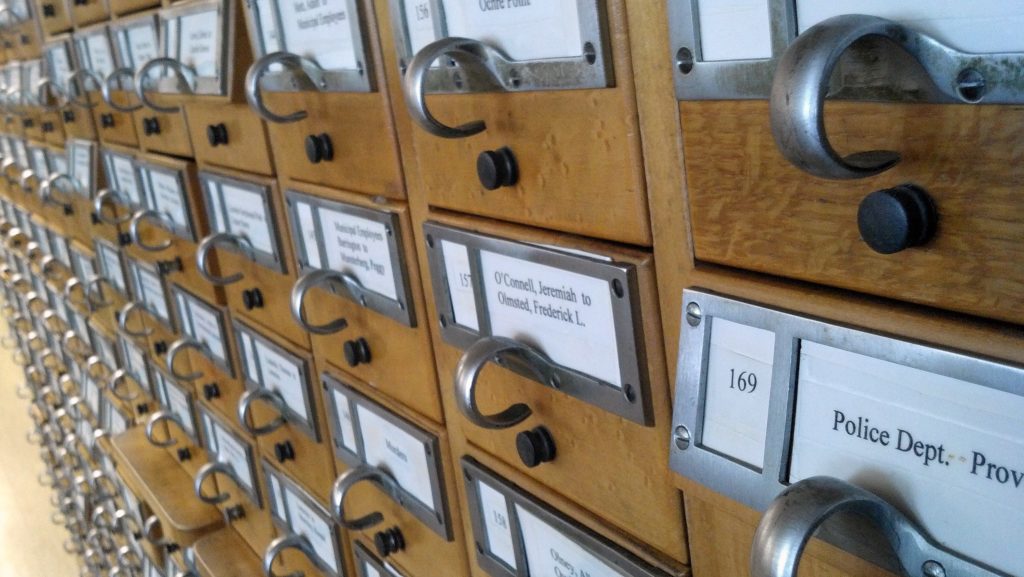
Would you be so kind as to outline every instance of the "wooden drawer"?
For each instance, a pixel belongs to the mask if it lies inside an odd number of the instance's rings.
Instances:
[[[110,11],[107,0],[80,0],[81,3],[73,2],[71,6],[71,19],[76,29],[88,25],[108,20],[110,16]]]
[[[157,8],[161,5],[159,0],[108,0],[110,11],[113,15],[122,16],[131,13],[151,8]]]
[[[239,533],[229,527],[211,534],[196,542],[193,547],[195,566],[203,577],[232,577],[244,575],[258,575],[262,570],[262,553],[265,547],[258,549],[250,549],[248,542],[243,539]]]
[[[342,373],[324,369],[319,375],[326,395],[336,468],[339,474],[334,486],[334,506],[342,506],[332,512],[342,525],[373,515],[383,515],[375,524],[348,531],[348,536],[355,549],[360,545],[373,549],[377,542],[383,543],[388,561],[407,575],[468,575],[465,534],[457,502],[459,475],[453,468],[447,432],[437,424],[384,398],[367,386]]]
[[[662,448],[668,441],[668,389],[661,352],[660,324],[650,311],[657,310],[653,259],[649,253],[590,240],[461,216],[434,214],[423,227],[434,298],[432,314],[441,326],[435,344],[440,383],[451,435],[459,436],[644,542],[663,554],[685,562],[685,540],[678,494],[664,480],[665,456]],[[484,368],[495,358],[503,368]],[[594,435],[594,430],[615,431],[615,435]],[[579,483],[581,473],[589,476],[591,482]]]
[[[90,100],[95,103],[95,107],[91,109],[93,124],[97,129],[99,140],[105,144],[115,144],[134,148],[139,146],[139,138],[136,132],[136,124],[134,116],[141,113],[140,111],[134,114],[117,110],[104,102],[99,93],[94,91],[89,94]],[[126,107],[134,98],[123,91],[112,91],[111,100]]]
[[[189,136],[187,120],[183,111],[173,112],[160,112],[145,108],[137,111],[132,114],[139,147],[146,152],[154,152],[188,158],[193,158],[193,149]],[[176,95],[169,95],[157,94],[149,97],[160,106],[180,106],[181,97]]]
[[[41,16],[40,20],[43,33],[48,37],[70,30],[72,26],[70,15],[70,8],[67,1],[63,0],[37,0],[34,2],[36,9],[36,13]]]
[[[209,460],[205,447],[204,431],[200,419],[198,408],[199,403],[190,383],[178,381],[164,367],[157,365],[154,371],[154,393],[159,406],[159,412],[153,411],[141,421],[147,430],[154,429],[151,437],[147,431],[147,440],[155,447],[162,447],[188,474],[190,478],[194,478],[198,470]]]
[[[217,170],[199,172],[211,235],[202,240],[203,251],[196,252],[196,267],[207,266],[212,273],[218,269],[222,272],[214,278],[215,284],[222,285],[228,306],[232,313],[260,325],[264,330],[276,332],[302,349],[310,349],[309,335],[291,318],[290,295],[297,276],[297,267],[288,230],[284,199],[275,180],[232,171]]]
[[[307,325],[323,327],[340,318],[347,320],[347,328],[327,334],[312,334],[310,338],[316,357],[340,368],[437,423],[444,421],[432,368],[432,356],[427,330],[428,322],[422,295],[411,221],[407,205],[398,202],[374,201],[359,195],[306,186],[295,186],[285,191],[297,261],[305,273],[292,292],[300,299],[303,287],[310,289],[301,302]],[[422,375],[411,381],[406,376],[410,374]]]
[[[95,141],[98,137],[95,125],[93,121],[93,117],[89,110],[78,107],[74,105],[68,105],[61,110],[60,115],[63,126],[63,130],[68,138],[78,138]]]
[[[263,120],[251,112],[246,103],[221,103],[195,102],[187,104],[186,109],[193,150],[201,167],[225,167],[265,176],[273,176],[275,171],[266,128]]]
[[[63,127],[63,123],[61,119],[61,113],[58,109],[54,111],[44,111],[40,116],[40,124],[42,132],[47,143],[59,146],[63,146],[67,138]]]

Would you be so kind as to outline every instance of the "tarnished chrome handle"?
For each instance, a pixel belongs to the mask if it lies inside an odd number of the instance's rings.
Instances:
[[[89,313],[93,312],[93,304],[89,298],[84,285],[81,280],[76,277],[70,277],[65,283],[63,291],[64,298],[69,303],[78,307],[85,308]],[[82,300],[76,300],[74,296],[76,288],[81,289],[82,293]]]
[[[155,515],[150,515],[145,521],[143,525],[143,538],[159,548],[171,544],[171,542],[165,539],[165,535],[159,538],[155,537],[156,529],[161,527],[162,524],[159,518]]]
[[[40,259],[39,265],[40,274],[48,280],[54,281],[53,272],[60,269],[56,265],[64,265],[56,256],[49,254]]]
[[[136,212],[130,219],[129,232],[133,243],[148,252],[160,252],[172,246],[172,242],[169,237],[157,244],[147,244],[143,242],[140,230],[140,224],[146,220],[152,220],[159,224],[161,229],[167,227],[167,223],[170,219],[169,215],[163,214],[158,211],[151,209],[143,209]]]
[[[43,203],[61,206],[70,211],[72,207],[72,199],[66,195],[63,200],[55,197],[54,190],[60,190],[55,186],[57,182],[66,182],[70,184],[73,190],[77,193],[81,194],[81,188],[78,183],[69,174],[62,172],[52,174],[43,180],[40,186],[40,193]]]
[[[107,386],[113,396],[122,401],[129,402],[139,398],[142,394],[138,387],[134,388],[134,394],[125,394],[119,391],[122,383],[126,383],[130,376],[126,369],[120,368],[113,373],[108,381]],[[126,389],[130,391],[133,390],[129,385]]]
[[[113,304],[113,301],[104,298],[102,285],[107,283],[106,279],[99,275],[95,275],[86,280],[84,287],[84,292],[89,304],[89,309],[95,309],[104,308]],[[95,295],[99,295],[99,299],[95,298]]]
[[[42,78],[35,84],[37,104],[43,108],[46,112],[55,112],[67,105],[67,96],[59,86],[51,78]],[[47,92],[52,91],[55,96],[53,100],[56,104],[48,104]]]
[[[246,431],[254,436],[262,436],[275,431],[285,424],[285,417],[286,403],[282,395],[274,390],[262,388],[248,390],[240,397],[237,409],[239,422]],[[278,416],[268,424],[259,426],[252,424],[250,416],[252,404],[259,399],[268,403],[278,412]]]
[[[119,548],[116,553],[117,558],[120,568],[125,568],[133,573],[140,572],[143,570],[142,561],[134,550],[128,545],[124,545]],[[129,557],[134,557],[134,559],[129,559]]]
[[[45,327],[52,332],[57,333],[63,332],[67,327],[64,321],[54,309],[47,309],[42,312],[41,319]]]
[[[249,260],[255,261],[256,257],[253,245],[246,237],[230,233],[223,232],[210,235],[202,239],[196,251],[197,269],[202,277],[215,286],[225,286],[239,281],[245,276],[241,273],[236,273],[229,276],[217,276],[210,272],[208,267],[209,257],[209,252],[219,245],[232,245],[238,247]]]
[[[215,505],[225,502],[231,498],[230,494],[223,491],[214,495],[206,495],[203,491],[203,486],[207,478],[211,476],[215,473],[219,473],[231,479],[236,485],[241,486],[241,483],[233,468],[226,464],[218,461],[205,463],[197,472],[194,482],[193,489],[196,496],[203,502],[208,504]]]
[[[9,250],[15,248],[21,243],[26,242],[29,238],[28,234],[19,227],[13,227],[8,230],[5,239],[5,244]],[[12,284],[14,284],[13,276],[12,278]]]
[[[307,538],[296,534],[290,533],[274,539],[268,546],[264,554],[263,561],[263,570],[265,577],[304,577],[304,572],[300,571],[296,571],[285,576],[279,576],[274,571],[273,566],[278,556],[286,549],[295,549],[301,552],[311,560],[316,560],[316,555],[311,544]]]
[[[383,521],[383,514],[376,511],[359,518],[351,520],[347,519],[344,510],[344,501],[351,488],[357,484],[364,481],[372,482],[383,489],[386,493],[400,505],[404,505],[404,501],[400,487],[396,479],[389,473],[379,467],[368,465],[361,465],[345,472],[336,479],[332,487],[331,496],[332,511],[339,524],[348,529],[358,531],[370,528]]]
[[[261,80],[273,65],[280,65],[293,72],[295,77],[304,84],[303,89],[321,90],[326,84],[324,77],[324,70],[314,61],[292,53],[279,51],[266,54],[258,59],[252,64],[247,72],[245,80],[245,95],[251,109],[267,122],[278,123],[289,123],[298,121],[307,117],[307,112],[303,110],[294,112],[284,115],[277,114],[269,110],[264,103],[261,85]]]
[[[97,104],[90,101],[87,96],[88,88],[86,87],[87,81],[91,81],[94,85],[96,90],[101,91],[104,83],[102,78],[94,71],[83,68],[80,68],[68,77],[68,97],[71,103],[77,106],[88,109],[94,108]],[[81,101],[76,97],[80,94],[86,95]]]
[[[88,376],[94,379],[102,378],[103,375],[109,373],[109,368],[96,354],[88,358],[86,362],[86,372]],[[95,370],[97,367],[103,370],[99,372]]]
[[[496,414],[486,415],[480,412],[476,399],[476,384],[481,371],[488,362],[519,365],[535,375],[540,383],[553,388],[559,388],[558,376],[554,370],[555,365],[545,354],[530,346],[505,337],[489,336],[480,339],[466,349],[455,370],[454,383],[457,404],[461,412],[471,422],[485,429],[500,429],[512,427],[529,417],[533,411],[525,404],[517,403]]]
[[[177,372],[175,368],[175,361],[178,355],[183,351],[188,349],[192,349],[207,355],[207,348],[202,343],[190,338],[186,337],[178,340],[171,344],[167,351],[166,360],[166,366],[168,371],[172,376],[181,381],[192,382],[202,377],[204,373],[200,371],[196,371],[184,374]]]
[[[37,178],[36,172],[32,169],[25,169],[20,173],[19,180],[19,187],[26,192],[32,192],[29,182],[32,178]]]
[[[138,301],[130,301],[118,312],[118,325],[121,331],[130,336],[137,338],[148,337],[154,333],[155,329],[146,327],[144,321],[142,322],[143,328],[138,331],[133,331],[128,326],[129,318],[135,310],[144,310],[143,304]]]
[[[458,37],[446,37],[431,43],[421,49],[413,58],[403,79],[402,88],[407,109],[414,122],[431,134],[445,138],[464,138],[480,133],[486,129],[486,123],[480,119],[454,127],[449,126],[436,119],[427,108],[426,99],[426,81],[428,73],[433,62],[442,57],[448,57],[469,69],[481,73],[477,76],[495,88],[503,88],[493,68],[492,61],[505,58],[493,48],[477,40]]]
[[[345,318],[339,318],[327,323],[319,325],[311,325],[306,319],[303,305],[307,292],[315,287],[325,288],[332,287],[340,287],[348,293],[352,299],[365,305],[365,290],[356,278],[350,274],[328,269],[316,269],[308,272],[298,279],[291,292],[291,310],[292,316],[296,323],[309,333],[320,335],[328,335],[341,331],[349,325]]]
[[[145,428],[145,435],[148,441],[154,446],[167,448],[178,443],[177,439],[171,436],[169,432],[167,439],[158,439],[155,435],[155,428],[158,423],[165,421],[169,421],[174,423],[183,430],[185,430],[185,426],[177,416],[166,411],[161,410],[154,413],[148,418]]]
[[[132,513],[123,509],[118,509],[114,514],[114,520],[115,524],[124,535],[128,536],[132,536],[143,533],[143,529],[137,517]]]
[[[114,82],[121,78],[128,78],[130,82],[134,82],[134,74],[131,68],[125,67],[120,67],[108,74],[101,85],[101,95],[105,103],[112,108],[117,111],[125,113],[130,113],[143,108],[141,103],[127,106],[119,104],[115,101],[112,96]]]
[[[130,221],[132,216],[127,210],[124,216],[118,217],[117,204],[125,202],[119,193],[109,188],[99,190],[93,201],[93,207],[96,218],[105,224],[116,226]],[[114,217],[112,218],[106,217],[104,209],[109,204]]]
[[[754,537],[750,561],[751,577],[795,577],[805,547],[817,528],[833,515],[843,512],[854,513],[873,522],[892,546],[904,575],[930,577],[964,577],[975,576],[1006,577],[943,550],[909,519],[893,506],[872,493],[841,480],[829,477],[812,477],[793,484],[777,496],[762,517]]]
[[[66,349],[79,358],[88,358],[93,352],[85,340],[72,330],[66,330],[62,337],[62,343]]]
[[[195,72],[190,68],[176,59],[168,57],[157,57],[146,62],[137,71],[135,77],[135,91],[142,105],[157,112],[172,114],[181,111],[180,106],[164,106],[156,104],[149,99],[145,86],[150,71],[159,66],[166,66],[173,71],[180,85],[184,87],[181,91],[182,94],[193,94],[196,85]]]

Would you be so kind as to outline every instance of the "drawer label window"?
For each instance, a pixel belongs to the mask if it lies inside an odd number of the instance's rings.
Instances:
[[[179,325],[183,333],[203,345],[206,353],[218,367],[229,375],[233,376],[234,372],[226,342],[225,333],[224,315],[220,309],[208,304],[176,284],[172,290],[177,304]]]
[[[443,339],[464,349],[483,338],[502,337],[521,341],[548,357],[563,392],[641,424],[650,425],[649,386],[643,352],[635,265],[588,253],[481,234],[430,222],[423,224]],[[528,371],[522,370],[524,377],[537,378]]]
[[[578,0],[444,0],[444,7],[449,35],[478,39],[499,48],[515,60],[535,60],[579,56],[583,54],[583,43]]]
[[[271,192],[270,188],[261,184],[232,179],[211,173],[200,173],[199,177],[203,185],[207,200],[207,209],[213,231],[236,235],[249,240],[255,252],[257,263],[274,270],[284,272],[284,261],[279,256],[279,240],[276,227],[277,219],[270,202]]]
[[[102,32],[96,33],[85,37],[84,42],[85,55],[89,64],[88,68],[104,79],[115,69],[115,65],[109,39],[104,28]]]
[[[162,279],[156,270],[150,269],[148,265],[138,261],[128,260],[129,267],[133,277],[135,293],[136,298],[144,304],[145,308],[165,323],[170,323],[170,315],[167,297]]]
[[[148,363],[144,354],[140,349],[132,344],[130,340],[119,336],[123,360],[125,369],[134,380],[148,391],[152,391],[152,385],[149,374]]]
[[[325,69],[357,69],[360,65],[353,40],[353,26],[350,19],[359,17],[349,11],[348,2],[341,0],[282,0],[277,3],[280,7],[284,45],[288,51],[313,60]]]
[[[1005,535],[1024,525],[1024,368],[902,340],[771,308],[694,288],[683,291],[685,319],[682,324],[670,460],[672,470],[757,510],[765,510],[787,486],[812,477],[832,477],[864,488],[906,513],[942,549],[1009,574],[1024,574],[1024,558],[1003,546]],[[859,533],[841,524],[825,538],[880,564],[887,562],[858,543]],[[729,340],[743,356],[723,364],[722,345]],[[711,407],[716,394],[742,414]],[[742,433],[729,444],[721,429],[723,424],[741,425],[726,433]],[[746,371],[745,393],[737,375]],[[752,389],[751,374],[756,374],[756,389]],[[715,338],[723,326],[728,332]]]
[[[106,156],[108,178],[113,185],[113,189],[126,201],[133,206],[144,206],[144,200],[138,183],[132,158],[113,153],[107,151]]]
[[[93,149],[91,144],[81,141],[73,140],[69,142],[71,162],[71,176],[78,185],[78,190],[84,197],[88,198],[92,196]]]
[[[510,567],[514,569],[517,565],[515,557],[513,538],[507,499],[499,492],[482,481],[478,481],[477,486],[481,509],[479,514],[482,518],[489,552]]]
[[[128,295],[124,271],[122,265],[120,254],[116,248],[103,242],[96,241],[96,245],[100,266],[106,279],[110,281],[122,294]]]
[[[170,218],[173,231],[177,236],[190,240],[194,240],[191,223],[190,213],[181,173],[177,171],[164,169],[149,165],[139,164],[139,172],[150,208],[160,213],[163,218]]]
[[[46,150],[42,148],[36,148],[34,147],[30,149],[31,154],[32,168],[36,175],[41,180],[46,179],[50,174],[47,158]]]
[[[409,36],[409,41],[412,53],[417,53],[425,46],[437,39],[435,16],[435,12],[432,0],[404,0],[403,5],[405,20]]]
[[[17,163],[20,167],[28,168],[29,166],[28,151],[24,141],[18,139],[14,140],[15,155]]]
[[[625,577],[629,575],[616,569],[609,564],[600,560],[567,536],[545,523],[538,517],[517,504],[517,515],[524,543],[524,549],[530,576],[556,576],[565,574],[613,576]]]
[[[351,276],[359,286],[351,295],[348,291],[338,291],[370,309],[410,326],[415,326],[403,254],[398,214],[317,198],[289,190],[286,196],[292,214],[294,241],[302,268],[328,268]]]
[[[67,80],[72,72],[72,68],[70,60],[70,55],[66,44],[62,42],[54,46],[47,52],[50,68],[50,78],[59,88],[66,89]]]
[[[208,10],[181,16],[178,20],[180,35],[180,50],[177,58],[184,64],[192,68],[197,76],[208,77],[217,77],[219,70],[219,64],[220,52],[218,48],[220,39],[219,21],[219,14],[217,10]]]
[[[274,522],[290,533],[302,536],[308,540],[315,557],[312,561],[320,568],[333,577],[339,577],[344,574],[339,565],[341,554],[338,548],[338,531],[330,515],[295,483],[264,461],[263,468],[269,489],[273,496],[272,518]]]
[[[339,457],[352,467],[365,464],[385,470],[391,475],[407,498],[403,499],[406,509],[444,538],[450,539],[439,457],[439,442],[435,436],[398,416],[329,375],[323,374],[324,383],[330,393],[329,397],[333,443]]]
[[[313,415],[312,400],[309,377],[309,364],[307,360],[292,354],[283,348],[268,340],[251,327],[235,319],[233,325],[244,359],[245,385],[250,388],[256,387],[277,392],[284,399],[286,411],[285,418],[312,438],[317,439],[316,425]]]
[[[162,373],[157,371],[157,392],[160,403],[173,415],[180,421],[186,433],[193,441],[197,441],[191,394],[181,389]]]
[[[207,450],[215,460],[224,464],[231,468],[241,486],[240,488],[245,492],[253,503],[262,508],[254,480],[254,472],[253,449],[249,444],[240,439],[226,426],[221,423],[217,417],[213,416],[212,412],[201,406],[201,411]]]
[[[121,37],[125,39],[127,50],[125,64],[131,68],[136,69],[147,61],[159,56],[159,47],[157,43],[156,27],[153,23],[148,22],[144,24],[132,26],[123,30]]]

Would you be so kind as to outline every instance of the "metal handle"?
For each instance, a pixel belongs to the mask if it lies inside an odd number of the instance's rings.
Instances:
[[[93,498],[102,501],[110,501],[115,499],[118,495],[119,488],[113,480],[102,470],[94,470],[88,479],[89,483],[92,489]],[[114,513],[114,522],[119,525],[118,513],[123,512],[119,510]],[[103,484],[107,485],[106,490],[104,490]]]
[[[88,376],[94,379],[100,378],[105,374],[109,373],[109,369],[97,355],[93,355],[88,358],[86,362],[86,372]],[[94,369],[98,367],[103,370],[98,373]]]
[[[209,252],[218,245],[233,245],[239,248],[249,260],[256,262],[255,250],[249,239],[243,236],[230,233],[222,232],[210,235],[202,239],[197,249],[197,269],[202,277],[215,286],[225,286],[239,281],[245,276],[241,273],[236,273],[225,277],[215,275],[208,270],[208,264]]]
[[[262,388],[248,390],[240,397],[237,410],[240,424],[248,433],[254,436],[262,436],[275,431],[285,424],[285,418],[286,402],[281,394],[273,390]],[[262,400],[273,406],[278,413],[277,417],[269,423],[261,426],[250,424],[250,415],[252,404],[258,399]]]
[[[263,561],[263,570],[265,577],[304,577],[304,571],[296,571],[291,573],[286,576],[279,576],[273,571],[273,566],[278,556],[286,549],[295,549],[301,552],[311,560],[316,560],[316,555],[309,541],[306,537],[295,534],[288,534],[277,538],[269,544],[264,554]]]
[[[170,238],[164,239],[162,243],[152,245],[144,243],[139,229],[141,223],[145,220],[152,220],[159,224],[161,228],[167,227],[171,219],[170,215],[151,209],[143,209],[136,212],[130,219],[129,232],[132,242],[144,250],[150,252],[160,252],[172,246],[172,242]]]
[[[142,571],[142,561],[134,550],[128,545],[124,545],[119,548],[116,553],[117,559],[121,568],[127,567],[127,569],[133,572]],[[134,556],[134,561],[125,561],[130,556]]]
[[[60,181],[64,181],[71,184],[73,190],[82,195],[81,187],[69,174],[62,172],[51,174],[51,175],[44,179],[40,186],[40,195],[44,204],[52,204],[69,208],[72,204],[72,198],[66,195],[63,200],[54,197],[55,184]]]
[[[892,505],[872,493],[841,480],[829,477],[812,477],[791,485],[776,497],[763,516],[755,534],[751,551],[751,577],[795,577],[805,547],[816,529],[825,521],[836,513],[845,512],[857,514],[871,521],[891,544],[905,576],[944,577],[988,576],[997,577],[1001,575],[941,549],[919,528]]]
[[[132,337],[139,338],[148,337],[154,333],[156,329],[144,327],[146,322],[142,321],[143,329],[139,331],[134,331],[128,328],[129,318],[134,311],[139,310],[144,310],[142,303],[138,301],[130,301],[118,312],[118,325],[121,331]]]
[[[101,95],[105,103],[112,108],[117,111],[125,113],[131,113],[144,107],[141,103],[133,105],[122,105],[113,100],[112,95],[114,81],[126,77],[133,82],[134,76],[133,70],[125,66],[117,69],[108,74],[101,85]]]
[[[142,394],[137,386],[134,394],[123,394],[119,392],[120,384],[127,382],[128,377],[130,376],[126,369],[120,368],[113,373],[108,381],[107,386],[113,396],[122,401],[129,402],[139,398]],[[127,387],[128,390],[132,390],[132,387]]]
[[[332,487],[331,495],[332,511],[339,524],[348,529],[358,531],[364,530],[372,527],[383,521],[383,514],[376,511],[354,520],[347,519],[344,510],[344,501],[351,488],[360,482],[369,481],[384,489],[386,493],[400,505],[404,506],[404,501],[400,487],[396,479],[389,473],[379,467],[368,465],[361,465],[345,472],[336,479]]]
[[[63,263],[57,259],[57,257],[51,254],[47,254],[39,261],[40,274],[47,280],[53,281],[54,280],[52,273],[56,270],[60,270],[55,266],[59,265],[63,265]]]
[[[104,308],[113,304],[113,300],[104,299],[103,290],[103,284],[108,284],[105,278],[98,275],[94,275],[88,279],[84,285],[84,292],[89,304],[90,309]],[[95,299],[95,295],[99,295],[99,300]]]
[[[190,68],[176,59],[168,57],[156,57],[143,64],[135,74],[135,91],[141,104],[157,112],[171,114],[178,112],[182,109],[178,106],[164,106],[153,103],[149,98],[145,89],[145,83],[150,71],[158,66],[166,66],[173,71],[180,85],[184,87],[181,91],[182,94],[193,94],[196,85],[195,72]]]
[[[67,328],[63,320],[54,309],[47,309],[42,312],[41,319],[46,328],[55,333],[61,333]]]
[[[176,415],[162,410],[154,413],[148,419],[145,428],[145,436],[150,443],[155,446],[165,448],[177,444],[178,440],[171,436],[169,431],[167,439],[157,439],[155,435],[155,428],[157,424],[163,421],[170,421],[176,424],[184,431],[185,429],[184,425]]]
[[[155,530],[162,525],[160,519],[155,515],[150,515],[145,521],[143,525],[143,537],[155,546],[160,547],[172,544],[171,542],[166,540],[164,536],[157,538],[154,537]]]
[[[114,527],[114,521],[111,514],[108,511],[105,505],[98,505],[93,508],[90,521],[93,526],[103,529],[110,529]]]
[[[215,505],[222,503],[230,499],[231,495],[223,491],[214,495],[206,495],[203,491],[203,485],[206,479],[215,473],[219,473],[228,477],[238,486],[242,486],[242,484],[232,467],[222,462],[211,462],[205,464],[197,471],[193,487],[195,495],[203,502],[208,504]]]
[[[186,337],[178,340],[171,344],[167,351],[166,362],[166,366],[168,371],[172,376],[181,381],[192,382],[202,377],[205,373],[199,371],[186,374],[178,373],[175,369],[175,361],[180,352],[190,348],[206,355],[207,349],[202,343],[190,338]]]
[[[88,345],[85,340],[72,330],[67,330],[62,337],[62,343],[66,349],[70,351],[74,355],[80,358],[87,358],[92,354],[92,350]]]
[[[8,249],[13,249],[16,245],[26,241],[29,239],[28,234],[19,227],[12,227],[7,232],[5,240],[5,244]],[[13,276],[12,278],[12,284],[14,283]]]
[[[545,354],[530,346],[515,340],[504,337],[490,336],[480,339],[466,349],[455,370],[454,381],[457,403],[461,412],[471,422],[485,429],[501,429],[511,427],[521,422],[531,415],[531,409],[523,403],[517,403],[496,414],[486,415],[480,412],[476,399],[476,384],[483,367],[489,362],[504,365],[512,364],[525,369],[534,374],[541,383],[552,388],[559,388],[558,376],[554,370],[556,366]]]
[[[115,524],[124,535],[129,536],[133,535],[137,533],[141,534],[143,531],[138,519],[134,514],[123,509],[118,509],[114,514],[114,520]],[[130,523],[134,527],[127,527]]]
[[[486,130],[486,123],[481,120],[472,121],[456,127],[449,126],[437,120],[428,109],[426,103],[426,79],[432,63],[442,57],[450,58],[475,73],[474,78],[484,82],[491,88],[504,89],[499,75],[495,68],[497,63],[509,61],[499,51],[477,40],[458,37],[446,37],[431,43],[421,49],[412,59],[403,80],[402,86],[406,107],[413,121],[429,133],[442,138],[465,138]]]
[[[29,180],[37,176],[34,170],[30,169],[25,169],[20,173],[19,180],[19,184],[20,188],[26,192],[33,192],[29,184]]]
[[[104,83],[102,78],[95,72],[91,70],[80,68],[72,73],[68,78],[68,98],[72,104],[83,108],[90,109],[94,108],[98,104],[91,102],[88,98],[88,88],[86,87],[87,81],[92,81],[96,88],[95,89],[101,91]],[[80,101],[76,96],[81,93],[87,96]]]
[[[291,311],[293,319],[305,330],[310,333],[320,335],[328,335],[341,331],[349,325],[345,318],[339,318],[325,324],[317,325],[312,325],[306,320],[303,305],[307,292],[314,287],[341,287],[355,300],[365,306],[365,290],[356,278],[350,274],[328,269],[317,269],[306,273],[300,278],[293,287],[291,294]]]
[[[108,188],[99,190],[93,201],[93,207],[96,218],[105,224],[115,226],[129,222],[133,216],[127,212],[124,216],[118,217],[117,203],[124,203],[124,200],[118,192]],[[114,218],[107,218],[104,213],[104,208],[109,202]]]
[[[316,62],[301,56],[287,52],[279,51],[266,54],[254,62],[247,72],[245,80],[245,95],[251,109],[267,122],[278,123],[289,123],[298,121],[308,117],[305,110],[297,111],[284,115],[277,114],[269,110],[265,105],[262,94],[261,80],[273,65],[279,64],[297,74],[293,75],[304,85],[299,88],[320,90],[326,86],[325,72]]]
[[[50,78],[42,78],[36,84],[36,98],[37,104],[43,108],[46,112],[54,112],[66,106],[68,102],[67,96],[61,88]],[[52,91],[55,96],[53,100],[57,104],[46,104],[49,100],[47,97],[47,91]]]
[[[79,278],[75,277],[70,277],[65,283],[63,293],[65,300],[69,303],[77,307],[85,308],[89,313],[93,312],[93,304],[85,290],[85,286]],[[83,298],[76,301],[73,295],[76,288],[81,288]]]

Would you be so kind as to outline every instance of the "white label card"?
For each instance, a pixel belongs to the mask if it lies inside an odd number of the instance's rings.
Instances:
[[[307,263],[310,267],[319,268],[323,267],[319,252],[317,240],[317,228],[314,220],[312,208],[308,203],[297,203],[296,209],[303,248],[302,254],[306,257]]]
[[[366,464],[379,467],[389,472],[403,489],[432,510],[437,510],[432,491],[432,481],[426,445],[401,428],[393,424],[369,407],[359,404],[357,408],[358,418],[363,441]]]
[[[359,449],[355,433],[354,423],[349,398],[338,390],[332,388],[331,393],[333,395],[337,421],[339,423],[342,442],[345,448],[352,453],[359,455]]]
[[[130,204],[137,206],[141,206],[145,204],[143,197],[141,193],[134,168],[134,164],[131,158],[111,154],[110,159],[112,165],[117,185],[116,191],[125,197]]]
[[[137,265],[136,266],[136,277],[140,283],[141,298],[152,312],[165,321],[169,321],[170,317],[163,285],[161,278],[157,275]]]
[[[477,481],[477,486],[480,503],[480,514],[484,522],[489,552],[513,569],[517,568],[514,550],[512,530],[509,520],[507,500],[503,494],[481,481]]]
[[[284,501],[284,497],[282,492],[283,488],[281,483],[274,474],[266,474],[267,482],[267,486],[271,496],[273,511],[276,516],[283,520],[287,520],[287,509]]]
[[[60,44],[48,52],[50,65],[51,80],[60,88],[65,88],[67,83],[68,77],[72,74],[72,69],[68,52],[64,44]]]
[[[467,247],[447,240],[442,240],[441,245],[445,267],[445,271],[455,323],[474,330],[479,330],[479,323],[468,252]]]
[[[483,250],[480,254],[483,287],[493,334],[518,339],[527,338],[533,342],[555,362],[621,388],[622,383],[610,285],[608,281]]]
[[[431,0],[403,0],[404,17],[409,37],[410,52],[415,55],[426,45],[438,39],[435,30],[435,15],[431,5]]]
[[[258,23],[263,46],[263,54],[266,54],[282,50],[283,48],[274,12],[276,3],[275,0],[253,0],[248,6],[251,10],[255,10],[258,16]]]
[[[74,143],[71,148],[72,166],[72,177],[77,183],[85,197],[91,197],[92,177],[92,152],[90,146],[78,143]]]
[[[98,246],[101,265],[108,281],[110,281],[121,293],[126,294],[128,293],[125,283],[125,277],[119,254],[116,250],[100,243]]]
[[[182,391],[172,384],[164,381],[167,404],[167,409],[180,420],[189,436],[195,437],[195,431],[191,408],[191,404],[186,393]]]
[[[148,178],[151,195],[152,207],[159,212],[168,214],[175,225],[181,228],[190,229],[188,217],[188,210],[184,192],[179,175],[158,170],[142,168],[144,178]]]
[[[296,493],[292,490],[288,490],[286,496],[291,518],[291,528],[294,533],[304,536],[309,540],[317,557],[333,570],[337,570],[338,565],[335,553],[334,535],[331,530],[331,524],[319,515]]]
[[[260,385],[267,389],[277,391],[291,410],[297,413],[306,423],[310,420],[305,401],[305,386],[300,363],[297,359],[286,357],[264,343],[257,340],[255,345],[259,367],[264,381]]]
[[[516,505],[516,512],[520,525],[530,577],[564,577],[568,575],[587,575],[593,577],[629,577],[627,574],[602,561],[567,536],[549,525],[520,505]]]
[[[179,21],[181,44],[179,59],[182,63],[190,67],[200,77],[217,77],[219,70],[219,19],[219,12],[215,9],[182,16]]]
[[[697,0],[696,9],[698,16],[701,57],[703,61],[722,61],[772,58],[771,25],[768,0]]]
[[[476,39],[497,47],[514,60],[534,60],[581,56],[583,52],[583,42],[577,0],[443,0],[444,9],[449,36],[466,37]]]
[[[321,207],[319,213],[325,243],[327,263],[330,268],[338,271],[350,273],[357,278],[363,287],[393,300],[397,300],[398,296],[390,250],[390,236],[384,224],[373,220],[367,219]]]
[[[220,323],[220,316],[215,312],[206,309],[206,307],[192,301],[189,308],[194,333],[192,336],[199,342],[207,346],[215,360],[227,364],[227,356]]]
[[[114,70],[115,65],[109,40],[105,32],[90,35],[84,39],[88,52],[90,63],[90,69],[104,79]]]
[[[31,152],[32,168],[36,175],[41,180],[43,180],[49,176],[49,170],[46,153],[45,149],[39,148],[31,148],[30,151]]]
[[[126,29],[124,33],[127,37],[127,41],[130,52],[130,62],[126,62],[131,68],[135,69],[139,67],[147,61],[159,56],[156,29],[154,25],[147,24],[147,25],[134,26]]]
[[[210,183],[220,188],[224,210],[227,222],[225,224],[219,217],[217,225],[219,232],[228,232],[244,237],[249,240],[257,251],[269,254],[276,254],[275,237],[272,220],[265,210],[265,201],[263,196],[255,192],[224,183]]]
[[[359,66],[353,41],[351,19],[357,18],[357,14],[350,14],[346,0],[278,0],[278,6],[280,10],[285,50],[313,60],[326,70],[355,69]]]
[[[769,410],[775,343],[775,333],[766,330],[736,323],[720,317],[714,317],[711,321],[711,334],[708,357],[705,396],[704,419],[701,444],[759,469],[763,468]]]
[[[828,475],[853,482],[897,504],[919,522],[925,531],[942,545],[970,558],[978,559],[1008,574],[1024,575],[1024,557],[1017,548],[1007,546],[1006,537],[1024,527],[1024,397],[948,377],[804,340],[800,349],[790,483],[816,475]]]
[[[245,446],[240,442],[229,432],[225,430],[218,424],[213,424],[217,437],[217,460],[231,467],[246,491],[253,492],[254,488],[248,452]]]

